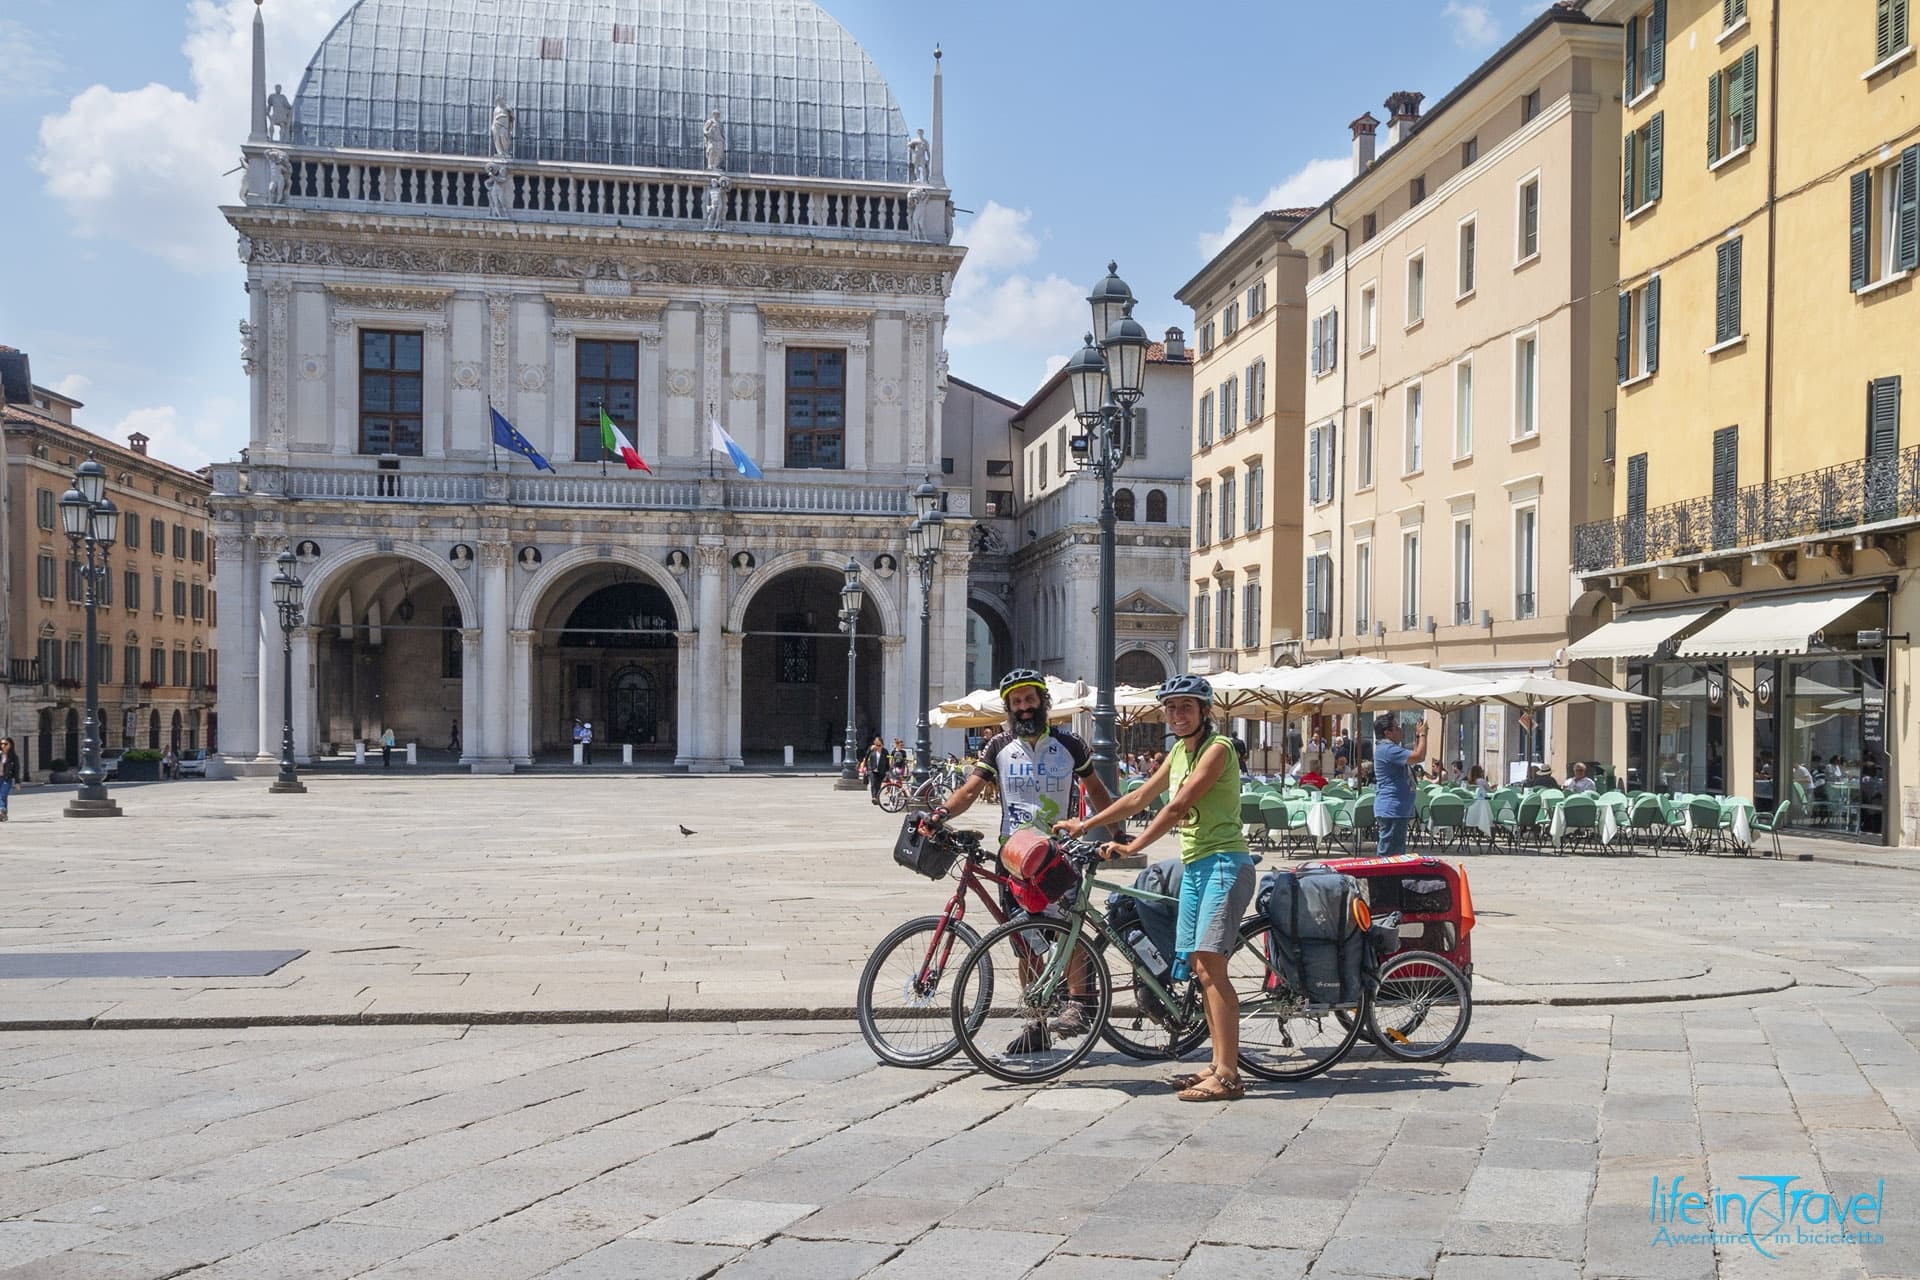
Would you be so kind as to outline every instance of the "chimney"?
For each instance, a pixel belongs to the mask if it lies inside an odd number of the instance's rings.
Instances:
[[[1358,177],[1373,165],[1376,152],[1376,132],[1380,122],[1368,112],[1349,123],[1352,134],[1353,177]]]
[[[149,437],[145,434],[135,431],[128,436],[128,447],[134,452],[141,455],[147,455],[148,449]]]
[[[32,384],[29,358],[27,354],[9,346],[0,346],[0,403],[31,404]]]
[[[1419,118],[1420,108],[1424,95],[1414,91],[1398,91],[1388,96],[1384,105],[1390,113],[1388,147],[1397,145],[1403,141]]]
[[[1164,356],[1169,361],[1184,361],[1187,357],[1183,331],[1178,327],[1170,327],[1165,331],[1164,346]]]

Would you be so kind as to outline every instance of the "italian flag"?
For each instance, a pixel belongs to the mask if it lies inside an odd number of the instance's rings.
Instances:
[[[620,457],[628,470],[640,470],[652,474],[651,469],[639,455],[633,445],[607,415],[603,408],[600,413],[600,422],[603,444],[606,451]]]

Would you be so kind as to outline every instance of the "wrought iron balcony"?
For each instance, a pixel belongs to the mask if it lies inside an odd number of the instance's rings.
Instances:
[[[1913,446],[1891,458],[1863,459],[1742,488],[1728,498],[1698,497],[1645,512],[1577,526],[1574,532],[1573,557],[1576,572],[1594,572],[1829,534],[1890,521],[1920,517],[1920,446]]]
[[[41,683],[41,671],[39,658],[14,658],[9,660],[8,669],[8,683],[27,685]]]

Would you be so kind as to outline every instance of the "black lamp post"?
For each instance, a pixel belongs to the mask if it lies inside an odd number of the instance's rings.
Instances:
[[[100,731],[98,703],[98,665],[97,612],[101,585],[108,572],[108,552],[117,540],[119,512],[105,492],[107,470],[90,455],[74,472],[73,485],[59,501],[62,524],[76,559],[84,552],[84,562],[80,570],[84,580],[85,632],[85,716],[79,791],[63,812],[69,817],[122,816],[117,803],[109,798],[100,761]]]
[[[854,791],[863,789],[858,774],[856,731],[856,651],[859,615],[864,601],[864,592],[860,582],[860,565],[851,555],[844,571],[845,575],[841,593],[840,629],[848,635],[847,670],[847,708],[842,770],[834,789]]]
[[[916,788],[925,782],[930,772],[930,636],[931,592],[934,571],[940,552],[945,517],[940,509],[940,493],[928,476],[912,493],[917,515],[908,530],[908,553],[917,563],[921,589],[921,649],[919,703],[914,767],[912,777]]]
[[[1109,790],[1117,795],[1115,680],[1115,550],[1114,477],[1132,446],[1134,406],[1144,393],[1146,355],[1151,339],[1130,313],[1134,302],[1130,288],[1117,275],[1117,264],[1110,262],[1108,275],[1094,287],[1089,299],[1095,331],[1066,366],[1077,418],[1084,431],[1071,442],[1076,463],[1098,476],[1101,485],[1100,528],[1100,565],[1096,673],[1097,690],[1092,748],[1095,771]]]
[[[298,777],[295,761],[292,727],[292,684],[291,637],[294,630],[304,623],[303,609],[304,583],[295,572],[297,562],[295,554],[289,550],[277,556],[279,572],[271,582],[274,600],[283,634],[283,740],[279,774],[269,789],[272,794],[305,793],[306,789]]]

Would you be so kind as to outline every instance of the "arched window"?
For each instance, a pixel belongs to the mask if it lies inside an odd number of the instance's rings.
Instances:
[[[1135,495],[1131,489],[1120,489],[1115,492],[1113,501],[1116,520],[1130,522],[1136,520]]]
[[[182,713],[177,710],[172,713],[171,722],[170,745],[177,753],[182,747],[182,732],[183,720]]]
[[[78,768],[82,745],[80,719],[78,710],[69,709],[65,719],[65,747],[63,756],[69,768]]]
[[[44,772],[50,769],[51,761],[55,758],[55,737],[53,723],[53,715],[51,709],[42,709],[38,716],[38,733],[39,743],[38,766]]]
[[[1148,492],[1146,500],[1146,521],[1153,523],[1166,523],[1168,518],[1167,505],[1167,496],[1165,491],[1155,489]]]
[[[161,725],[160,716],[157,710],[150,711],[148,730],[149,744],[149,750],[159,750],[161,743]]]

